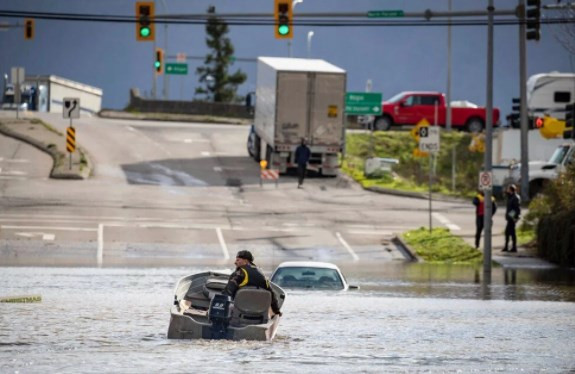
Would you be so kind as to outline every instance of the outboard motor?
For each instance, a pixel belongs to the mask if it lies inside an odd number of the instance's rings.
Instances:
[[[227,336],[228,325],[231,318],[231,306],[232,300],[230,296],[220,294],[216,294],[211,301],[208,314],[209,321],[212,323],[212,339],[225,339]]]

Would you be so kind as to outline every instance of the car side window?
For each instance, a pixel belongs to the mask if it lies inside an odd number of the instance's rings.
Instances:
[[[414,104],[414,97],[416,96],[408,96],[404,101],[404,106],[413,106]]]
[[[436,96],[422,96],[421,99],[421,105],[425,105],[434,106],[438,101],[438,97]]]

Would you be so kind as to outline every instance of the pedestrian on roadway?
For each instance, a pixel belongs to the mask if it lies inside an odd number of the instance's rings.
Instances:
[[[295,155],[295,161],[298,166],[298,188],[302,188],[303,183],[306,173],[307,169],[307,165],[311,156],[311,152],[309,148],[306,144],[305,138],[301,138],[301,144],[297,147]]]
[[[518,221],[520,217],[521,212],[520,205],[520,198],[515,191],[517,190],[515,185],[511,184],[506,191],[507,195],[507,204],[505,218],[507,222],[505,232],[505,247],[501,250],[504,252],[517,252],[517,247],[516,242],[517,242],[515,226]],[[510,250],[508,248],[510,238],[512,242],[512,246]]]
[[[269,281],[263,273],[254,263],[254,258],[250,251],[245,250],[241,250],[237,253],[235,261],[236,270],[230,275],[227,285],[222,293],[231,297],[234,298],[238,290],[243,287],[248,286],[256,287],[267,290],[271,293],[271,308],[273,313],[282,316],[276,296],[272,289]]]
[[[479,190],[477,194],[473,199],[473,203],[476,207],[476,223],[475,244],[475,248],[478,249],[479,247],[481,235],[484,227],[484,213],[485,209],[484,198],[484,191]],[[492,195],[492,216],[496,213],[497,207],[495,200]]]

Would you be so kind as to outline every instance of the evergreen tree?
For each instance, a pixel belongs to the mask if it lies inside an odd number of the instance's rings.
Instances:
[[[210,53],[206,55],[203,66],[197,68],[196,72],[199,76],[200,83],[206,86],[196,88],[196,94],[201,94],[205,95],[205,99],[217,102],[232,102],[236,97],[236,93],[238,86],[244,82],[248,76],[239,69],[231,75],[228,72],[228,67],[233,63],[232,58],[234,51],[233,45],[230,40],[226,35],[229,31],[227,24],[219,19],[215,14],[215,7],[212,6],[207,9],[210,16],[206,25],[206,31],[207,35],[206,42],[207,46],[211,49]]]

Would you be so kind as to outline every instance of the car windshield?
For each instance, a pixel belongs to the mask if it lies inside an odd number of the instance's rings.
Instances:
[[[391,98],[385,101],[391,103],[399,101],[403,96],[404,98],[404,93],[401,93],[397,94]]]
[[[567,153],[569,149],[569,146],[564,146],[557,148],[551,157],[549,161],[549,163],[556,164],[561,164]]]
[[[272,281],[281,287],[292,288],[320,289],[339,290],[345,288],[338,272],[334,269],[309,267],[285,267],[283,268],[279,268],[272,277]]]

